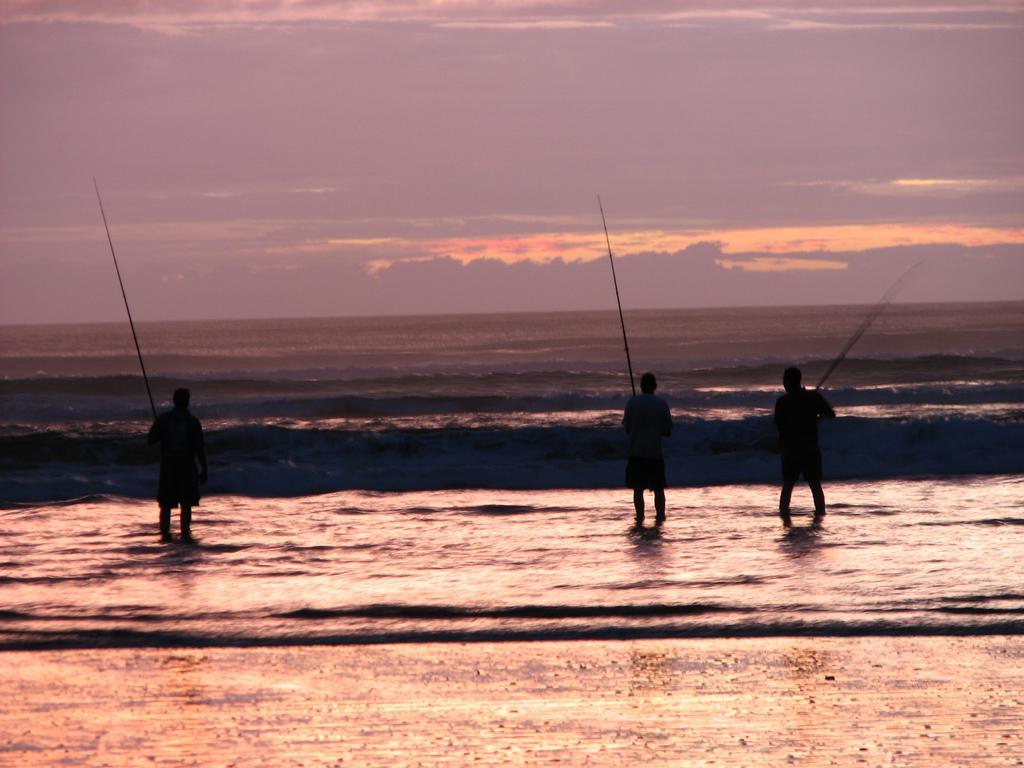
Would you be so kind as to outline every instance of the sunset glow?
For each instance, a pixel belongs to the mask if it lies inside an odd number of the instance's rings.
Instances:
[[[573,0],[303,2],[299,0],[122,3],[21,1],[0,7],[0,64],[9,75],[0,98],[0,146],[6,147],[0,211],[0,322],[116,319],[120,310],[118,293],[107,295],[106,246],[90,181],[97,176],[127,280],[149,317],[190,316],[190,296],[215,295],[217,317],[346,312],[403,313],[436,305],[423,294],[446,291],[443,311],[561,307],[566,291],[553,291],[539,304],[505,288],[514,274],[534,284],[573,284],[592,308],[605,307],[604,272],[589,269],[608,256],[595,195],[604,199],[613,253],[648,302],[668,283],[699,272],[705,289],[686,301],[780,303],[871,301],[892,264],[939,256],[916,301],[1019,299],[1024,278],[1024,108],[1017,92],[1021,27],[1019,2],[963,6],[929,2],[828,4],[797,0],[772,5],[736,0],[699,8],[682,2],[582,4]],[[64,296],[37,291],[56,273],[81,288]]]
[[[702,242],[718,243],[725,254],[755,253],[790,254],[854,251],[900,246],[953,243],[968,246],[1024,243],[1024,229],[1004,229],[955,225],[879,224],[768,228],[671,232],[662,230],[630,231],[615,234],[612,240],[613,253],[620,255],[654,252],[672,253]],[[503,238],[465,238],[421,243],[423,247],[436,255],[449,256],[462,263],[490,259],[506,263],[526,261],[545,263],[559,259],[566,262],[588,261],[605,256],[607,247],[602,233],[567,232]],[[759,271],[783,271],[793,269],[837,269],[835,262],[810,259],[760,259],[753,262],[729,261],[730,266]]]
[[[22,767],[155,765],[552,766],[998,765],[1019,764],[1024,614],[1019,568],[1024,546],[1024,0],[0,0],[0,495],[5,553],[0,579],[0,763]]]
[[[1004,229],[988,227],[970,227],[952,224],[938,225],[884,224],[761,228],[737,230],[694,230],[682,232],[659,230],[635,230],[616,233],[612,240],[613,254],[621,257],[641,253],[674,253],[699,243],[716,243],[724,254],[762,253],[779,254],[801,254],[856,251],[891,247],[936,244],[954,244],[969,247],[1005,244],[1024,244],[1024,229]],[[568,263],[592,261],[606,256],[607,248],[603,233],[549,232],[534,235],[454,238],[441,240],[389,237],[367,238],[333,238],[267,249],[268,254],[321,254],[356,252],[368,255],[371,272],[398,261],[423,261],[432,257],[447,256],[464,265],[480,260],[491,260],[509,264],[528,262],[543,264],[558,260]],[[834,261],[795,258],[791,259],[758,259],[754,261],[728,261],[729,265],[760,271],[799,269],[837,269]],[[374,252],[396,248],[411,251],[419,255],[391,258],[385,256],[371,257]]]

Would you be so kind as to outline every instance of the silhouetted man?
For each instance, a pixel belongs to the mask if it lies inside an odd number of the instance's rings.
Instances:
[[[807,391],[801,384],[802,374],[797,367],[785,369],[783,381],[786,394],[778,398],[775,406],[774,421],[779,433],[779,444],[781,457],[783,484],[778,509],[784,525],[790,528],[791,520],[789,508],[792,492],[796,482],[802,474],[811,491],[815,506],[814,524],[819,524],[825,514],[825,500],[821,484],[822,474],[822,463],[818,440],[818,418],[835,418],[835,412],[818,390]]]
[[[161,461],[157,499],[160,507],[160,533],[165,541],[171,539],[170,528],[171,509],[180,506],[180,523],[182,540],[191,541],[191,508],[199,504],[199,483],[207,483],[208,471],[203,432],[200,422],[189,410],[190,393],[188,389],[180,388],[173,393],[174,409],[159,416],[150,429],[148,439],[150,444],[161,443]]]
[[[632,488],[637,526],[642,526],[644,519],[644,490],[650,488],[655,494],[656,524],[660,525],[665,519],[665,467],[662,450],[662,438],[671,435],[672,424],[669,406],[664,400],[654,395],[657,385],[654,374],[647,372],[640,378],[641,394],[630,397],[625,409],[623,424],[629,437],[629,455],[626,471],[625,485]]]

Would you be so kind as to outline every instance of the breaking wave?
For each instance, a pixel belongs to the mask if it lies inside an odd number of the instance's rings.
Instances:
[[[564,423],[435,428],[324,428],[281,425],[232,425],[207,429],[211,481],[206,493],[263,497],[304,495],[352,489],[403,491],[465,488],[530,489],[618,487],[622,482],[626,443],[616,418],[607,423]],[[843,417],[821,425],[826,479],[872,479],[954,475],[1024,473],[1024,420],[953,416],[918,418],[874,418]],[[145,498],[153,493],[157,456],[139,433],[83,434],[51,431],[0,436],[0,498],[9,502],[50,501],[99,493]],[[666,443],[666,462],[670,485],[687,486],[733,483],[775,483],[778,472],[775,432],[769,416],[763,415],[735,419],[677,418],[675,433]]]

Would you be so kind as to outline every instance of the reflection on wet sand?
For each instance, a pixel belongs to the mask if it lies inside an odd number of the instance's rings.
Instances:
[[[340,762],[365,766],[547,765],[555,761],[596,766],[777,765],[807,759],[807,764],[933,766],[1018,765],[1024,750],[1019,724],[1024,716],[1024,642],[1015,636],[956,638],[925,637],[504,643],[226,649],[69,651],[0,654],[0,678],[6,706],[0,712],[0,763],[20,766],[166,764],[294,766]]]
[[[197,653],[170,653],[153,666],[153,680],[160,699],[166,703],[167,711],[166,731],[164,738],[168,747],[182,757],[199,761],[202,757],[201,747],[205,741],[204,733],[210,724],[206,721],[206,700],[207,690],[202,681],[204,669],[207,660],[205,656]]]
[[[825,544],[826,535],[822,526],[795,526],[787,530],[781,535],[780,542],[784,555],[792,559],[799,559],[819,553]]]

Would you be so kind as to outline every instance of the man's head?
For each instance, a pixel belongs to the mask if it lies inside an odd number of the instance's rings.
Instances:
[[[646,394],[650,394],[654,393],[657,387],[656,379],[653,373],[647,372],[642,375],[640,382],[641,391]]]
[[[784,370],[783,382],[786,393],[791,393],[798,392],[801,388],[802,374],[799,368],[795,367],[790,367]]]
[[[190,391],[186,388],[177,388],[173,394],[173,402],[175,407],[186,408],[188,407],[190,400]]]

